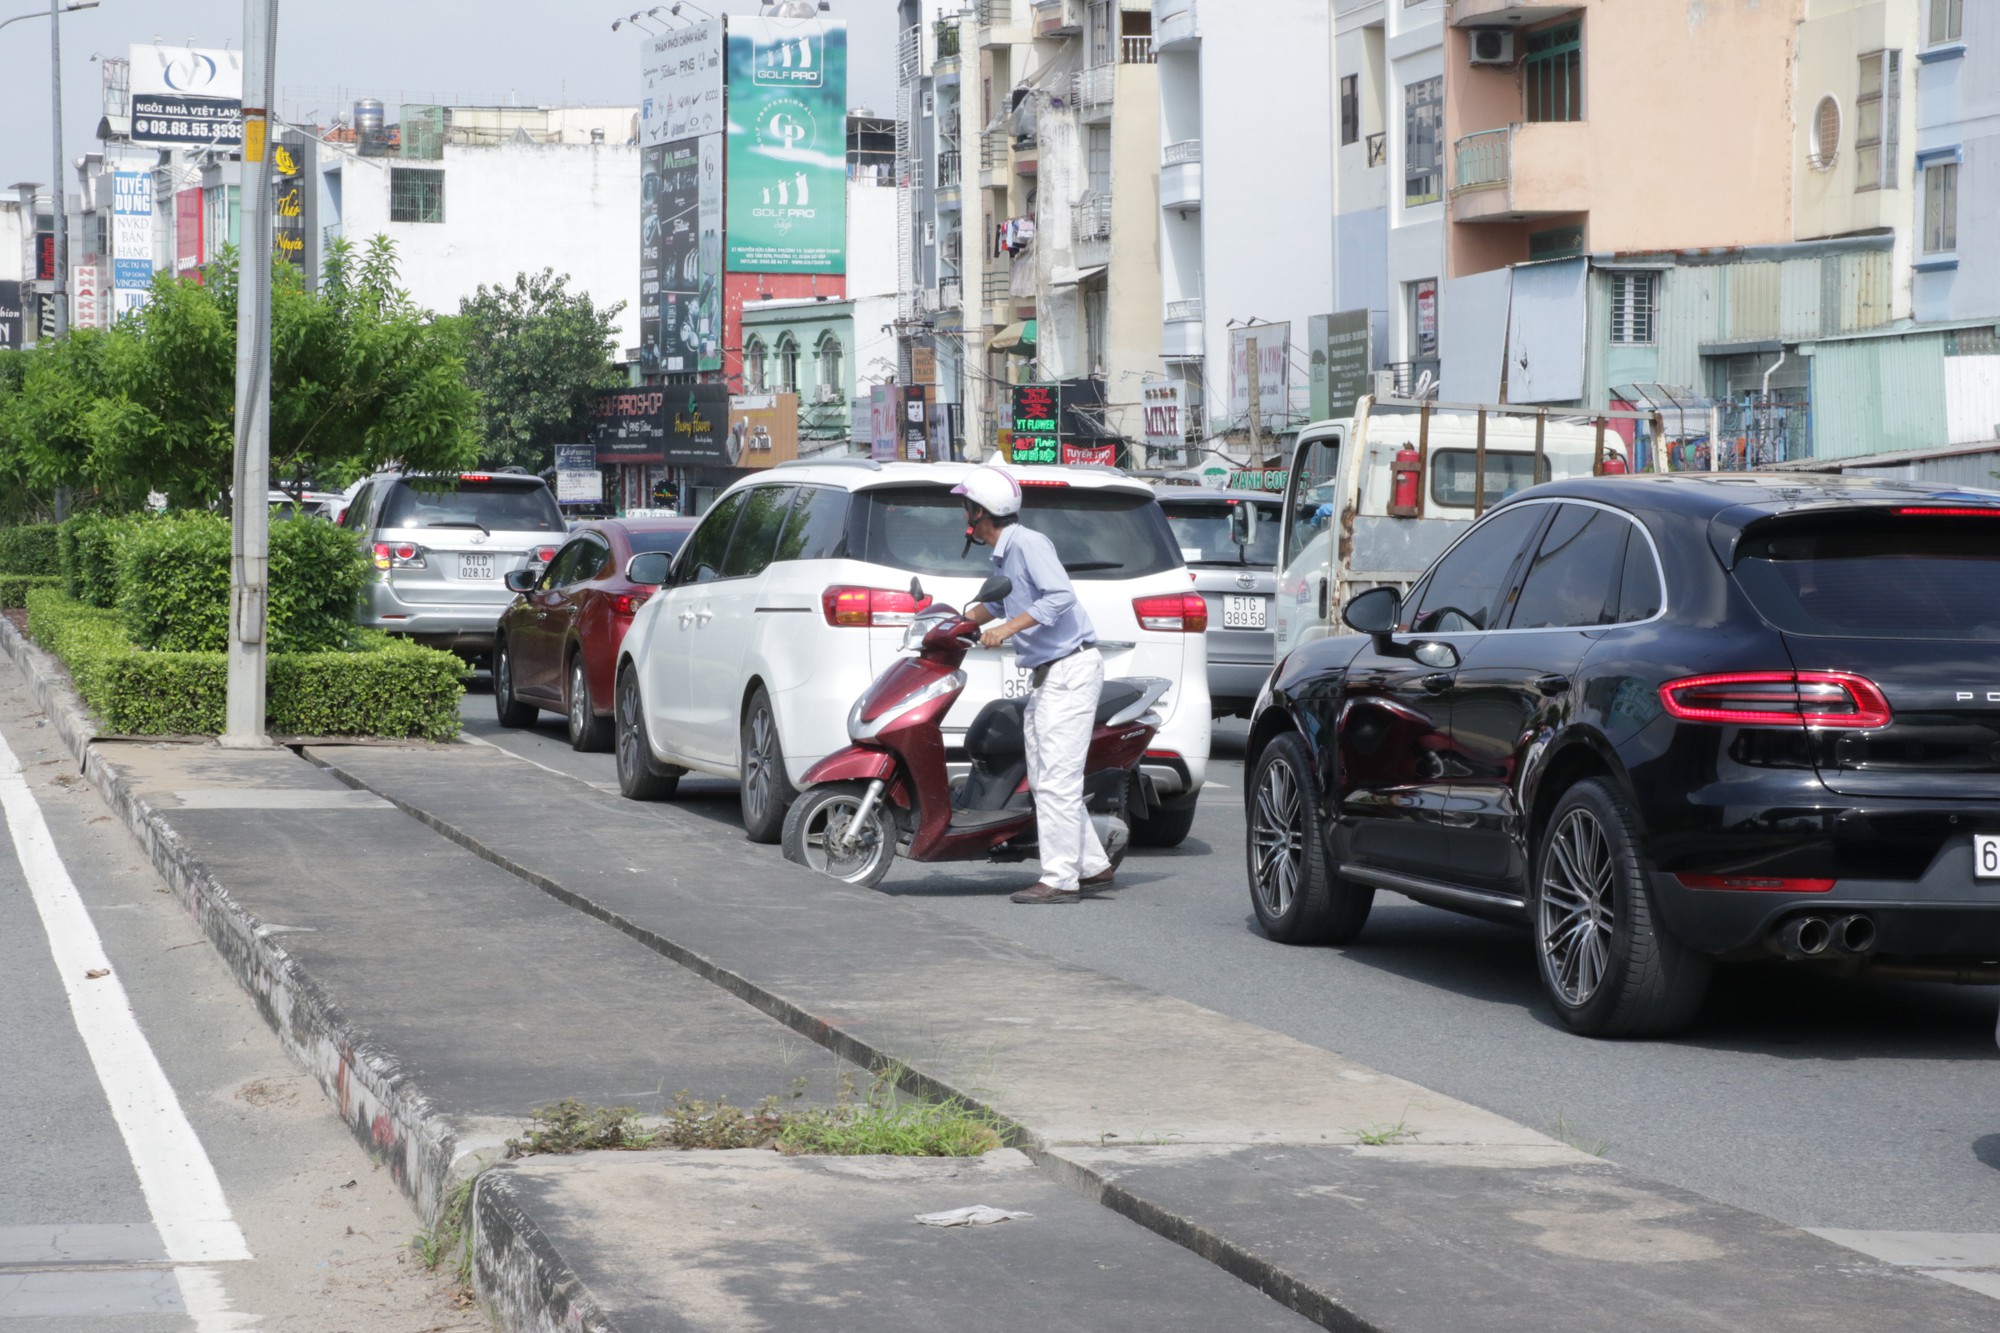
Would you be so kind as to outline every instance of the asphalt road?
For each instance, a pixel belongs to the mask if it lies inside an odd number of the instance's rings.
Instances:
[[[1877,1232],[2000,1233],[2000,1052],[1995,1049],[1993,989],[1809,978],[1776,965],[1724,970],[1693,1030],[1674,1041],[1596,1042],[1568,1034],[1543,1004],[1525,934],[1380,894],[1364,935],[1347,948],[1286,948],[1261,935],[1250,908],[1243,870],[1242,723],[1219,723],[1208,787],[1192,837],[1175,852],[1134,852],[1114,892],[1066,911],[1043,912],[1010,905],[1003,893],[1030,881],[1033,867],[898,865],[880,888],[1046,951],[1349,1056],[1546,1131],[1656,1178],[1805,1227]],[[532,730],[501,730],[483,683],[465,698],[466,735],[615,791],[611,756],[572,753],[558,717],[545,713]],[[685,779],[675,804],[689,816],[738,823],[734,784]],[[746,846],[748,857],[776,864],[778,849]]]
[[[82,779],[9,665],[0,677],[0,967],[0,1120],[10,1131],[0,1159],[0,1329],[12,1333],[205,1333],[258,1329],[268,1333],[450,1333],[491,1328],[478,1309],[462,1310],[407,1249],[416,1217],[391,1181],[328,1113],[320,1089],[293,1064],[255,1007],[146,861],[143,852]],[[180,1245],[171,1256],[157,1223],[173,1226],[190,1188],[219,1185],[227,1233],[240,1233],[239,1253],[216,1262],[185,1261],[189,1252],[227,1255],[226,1247]],[[108,967],[66,966],[82,947]],[[19,848],[16,838],[39,825],[48,841]],[[165,1084],[148,1083],[148,1061],[156,1061]]]

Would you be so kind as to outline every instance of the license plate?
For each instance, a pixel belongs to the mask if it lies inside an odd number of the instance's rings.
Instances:
[[[494,556],[488,552],[480,554],[460,554],[460,578],[467,580],[491,580],[494,576]]]
[[[1002,666],[1001,697],[1009,700],[1028,697],[1032,690],[1032,673],[1028,670],[1015,667],[1010,661]]]
[[[1975,876],[1981,879],[2000,879],[2000,835],[1981,835],[1974,836]]]
[[[1266,600],[1259,596],[1224,595],[1223,600],[1223,624],[1226,629],[1266,629]]]

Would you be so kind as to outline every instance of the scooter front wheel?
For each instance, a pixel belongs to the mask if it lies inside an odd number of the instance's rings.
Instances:
[[[857,825],[869,786],[863,782],[846,782],[814,787],[802,794],[787,813],[782,834],[785,857],[815,871],[854,886],[873,887],[886,877],[895,856],[895,831],[880,803]]]

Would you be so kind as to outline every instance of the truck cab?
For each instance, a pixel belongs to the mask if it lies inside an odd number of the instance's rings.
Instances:
[[[1404,592],[1488,507],[1537,482],[1627,468],[1620,437],[1581,417],[1499,405],[1435,405],[1361,396],[1351,417],[1311,423],[1296,438],[1284,494],[1272,625],[1278,659],[1300,644],[1342,630],[1338,615],[1348,596],[1375,586],[1393,586]]]

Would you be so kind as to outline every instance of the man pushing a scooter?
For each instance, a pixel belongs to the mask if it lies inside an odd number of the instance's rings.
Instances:
[[[952,491],[962,496],[970,540],[991,548],[994,570],[1011,581],[1012,589],[1001,606],[985,603],[969,607],[966,618],[985,627],[979,642],[989,650],[1015,639],[1019,665],[1031,672],[1032,688],[1023,717],[1029,780],[1035,802],[1041,872],[1039,883],[1011,895],[1016,904],[1054,905],[1078,902],[1082,889],[1110,885],[1114,870],[1085,807],[1084,767],[1105,674],[1095,632],[1049,537],[1019,525],[1022,486],[1004,467],[979,467]]]

